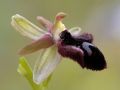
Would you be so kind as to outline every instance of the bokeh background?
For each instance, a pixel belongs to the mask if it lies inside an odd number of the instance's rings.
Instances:
[[[51,20],[53,20],[56,13],[61,11],[65,12],[69,15],[68,16],[64,21],[65,25],[69,28],[73,27],[74,26],[79,26],[82,28],[82,32],[89,32],[93,34],[94,36],[94,43],[101,49],[104,54],[107,61],[108,66],[105,70],[98,72],[94,72],[89,70],[83,69],[76,63],[67,59],[62,61],[62,62],[57,68],[54,73],[51,81],[47,90],[120,90],[120,0],[0,0],[0,90],[32,90],[30,86],[26,80],[21,76],[16,71],[18,64],[19,59],[18,61],[19,56],[17,53],[20,48],[29,43],[30,43],[30,40],[22,36],[12,28],[10,24],[11,20],[11,16],[17,13],[22,15],[29,19],[29,20],[34,22],[35,24],[39,25],[37,21],[36,20],[36,16],[40,15],[45,17]],[[27,56],[28,59],[32,66],[38,56],[38,53],[34,53],[33,55]]]

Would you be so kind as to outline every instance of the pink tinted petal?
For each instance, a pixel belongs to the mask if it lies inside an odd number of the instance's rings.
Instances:
[[[82,68],[84,68],[84,62],[83,58],[84,54],[83,56],[83,51],[81,49],[74,46],[66,45],[58,44],[58,52],[64,57],[70,58],[71,59],[77,62],[81,65]]]
[[[43,17],[39,16],[37,16],[37,19],[41,25],[45,28],[47,28],[48,31],[52,29],[53,25],[52,22],[51,22]]]
[[[24,55],[29,54],[44,48],[47,48],[54,44],[53,40],[51,36],[52,35],[47,34],[45,35],[39,39],[34,41],[26,46],[20,50],[19,54],[22,55]]]

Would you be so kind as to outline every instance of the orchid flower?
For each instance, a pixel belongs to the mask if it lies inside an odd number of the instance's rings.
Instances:
[[[25,47],[20,50],[19,54],[24,56],[25,55],[30,54],[39,50],[40,50],[40,56],[39,60],[36,61],[33,72],[33,79],[35,83],[39,84],[49,76],[55,69],[60,62],[61,62],[62,58],[68,58],[75,61],[83,68],[85,68],[93,70],[104,70],[102,69],[106,68],[106,62],[104,56],[100,50],[91,42],[93,42],[93,38],[92,34],[86,33],[80,33],[81,29],[82,28],[76,27],[75,27],[71,29],[67,29],[63,23],[62,22],[63,18],[67,15],[65,13],[61,12],[56,15],[54,23],[51,22],[43,17],[39,16],[38,15],[37,19],[39,22],[46,30],[44,30],[40,28],[33,24],[25,18],[24,17],[17,14],[12,17],[12,26],[23,35],[33,40],[30,44],[26,45]]]

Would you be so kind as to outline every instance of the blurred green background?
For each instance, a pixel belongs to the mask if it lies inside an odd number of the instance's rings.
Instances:
[[[94,72],[89,70],[83,69],[76,63],[67,59],[62,61],[62,62],[57,68],[54,73],[51,81],[47,90],[120,90],[120,0],[0,0],[0,90],[31,90],[31,88],[27,81],[24,78],[18,74],[16,70],[18,65],[18,59],[19,57],[17,53],[19,49],[30,42],[30,40],[22,36],[12,28],[10,24],[11,20],[11,16],[17,13],[22,15],[32,21],[36,24],[39,25],[36,20],[36,16],[40,15],[45,17],[53,21],[55,14],[61,11],[65,12],[69,15],[68,16],[64,21],[65,25],[69,28],[70,28],[74,26],[79,26],[82,28],[82,32],[89,32],[93,34],[94,36],[94,42],[101,50],[104,54],[106,58],[108,66],[105,70],[98,72]],[[32,66],[33,65],[35,60],[36,60],[38,53],[34,54],[27,57]]]

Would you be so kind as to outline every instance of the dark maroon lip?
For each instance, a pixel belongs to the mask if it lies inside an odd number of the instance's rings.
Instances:
[[[100,50],[94,45],[92,44],[93,40],[93,35],[88,33],[84,33],[78,36],[72,36],[70,32],[67,31],[69,30],[63,30],[65,31],[61,32],[60,37],[60,39],[58,47],[58,51],[61,55],[61,56],[69,58],[77,62],[78,62],[79,65],[83,68],[85,68],[93,70],[102,70],[106,68],[107,66],[104,56]]]
[[[92,52],[92,53],[90,56],[87,51],[88,50],[84,50],[86,49],[82,47],[81,48],[84,52],[84,60],[85,66],[87,69],[96,70],[102,70],[106,68],[107,67],[106,64],[105,58],[101,51],[95,46],[88,43],[88,45],[89,47]]]

